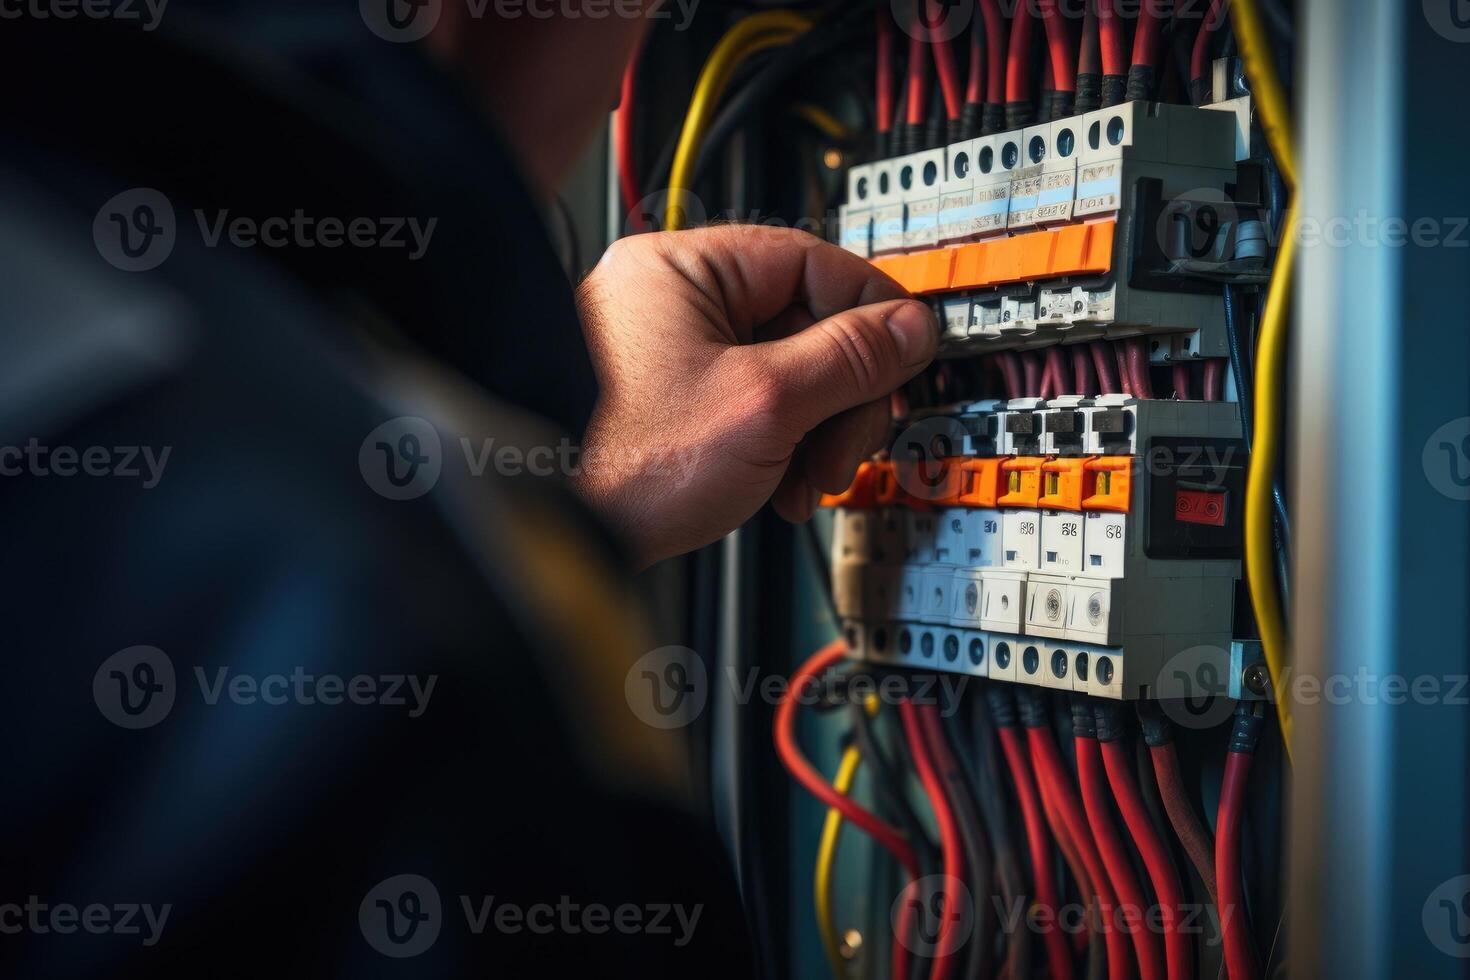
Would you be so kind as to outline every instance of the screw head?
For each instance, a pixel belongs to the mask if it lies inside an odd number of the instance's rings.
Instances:
[[[1268,670],[1263,663],[1256,662],[1245,667],[1242,676],[1242,682],[1247,691],[1258,696],[1265,696],[1270,689],[1270,679]]]

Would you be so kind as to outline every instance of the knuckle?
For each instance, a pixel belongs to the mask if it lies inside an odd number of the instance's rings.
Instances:
[[[821,324],[821,328],[828,339],[833,358],[837,361],[855,391],[869,391],[881,382],[884,375],[882,352],[862,320],[853,313],[843,313],[830,318]]]

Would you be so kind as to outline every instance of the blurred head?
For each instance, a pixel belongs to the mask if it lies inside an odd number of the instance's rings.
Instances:
[[[537,192],[545,197],[555,192],[617,102],[622,71],[638,47],[659,0],[489,0],[482,4],[450,0],[429,40],[434,49],[476,83]]]

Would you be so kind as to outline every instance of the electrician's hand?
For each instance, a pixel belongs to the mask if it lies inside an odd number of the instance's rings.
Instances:
[[[578,303],[602,395],[588,431],[578,488],[626,537],[645,564],[708,544],[739,526],[770,500],[780,515],[797,522],[810,518],[822,492],[837,493],[849,487],[859,461],[883,446],[890,426],[889,394],[931,362],[939,331],[932,312],[865,260],[800,231],[755,226],[728,226],[625,238],[612,246],[579,290]]]

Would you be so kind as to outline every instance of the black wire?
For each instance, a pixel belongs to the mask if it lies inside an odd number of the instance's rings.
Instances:
[[[1009,910],[1029,908],[1024,866],[1016,836],[1016,824],[1011,818],[1011,808],[996,751],[997,739],[984,701],[977,697],[970,704],[971,738],[967,738],[958,715],[953,714],[944,720],[951,728],[951,740],[958,748],[960,760],[970,766],[986,828],[991,836],[991,846]],[[1015,974],[1023,978],[1030,975],[1032,933],[1023,922],[1013,934],[1007,936],[1008,943],[1016,943]],[[973,756],[968,753],[967,746],[974,746],[976,750]]]
[[[871,9],[862,4],[853,4],[824,20],[789,44],[779,49],[727,100],[707,132],[695,170],[695,184],[705,177],[716,158],[719,147],[757,111],[778,88],[801,70],[842,44],[870,30],[872,25]]]
[[[1235,378],[1238,404],[1242,420],[1242,430],[1247,453],[1253,452],[1254,439],[1253,392],[1254,367],[1246,360],[1252,347],[1240,336],[1234,287],[1228,283],[1223,287],[1224,315],[1231,368]],[[1273,518],[1273,542],[1275,546],[1278,578],[1283,608],[1289,608],[1290,589],[1289,584],[1290,527],[1282,483],[1279,474],[1273,477],[1272,490]]]
[[[1258,5],[1264,16],[1268,29],[1275,35],[1275,39],[1280,46],[1290,45],[1294,38],[1294,28],[1290,14],[1280,0],[1261,0]]]
[[[938,865],[934,847],[908,798],[904,776],[882,749],[875,735],[872,722],[864,706],[855,700],[850,706],[853,722],[852,734],[863,760],[869,767],[873,775],[873,781],[881,804],[900,826],[911,846],[922,879],[936,873]],[[923,958],[913,954],[911,971],[917,978],[925,971]],[[900,736],[896,741],[902,750],[905,740]]]
[[[696,184],[707,175],[708,169],[718,157],[718,150],[746,121],[746,117],[757,110],[777,88],[815,60],[827,54],[831,49],[856,36],[860,28],[872,27],[871,10],[863,5],[852,5],[839,8],[789,44],[771,51],[759,52],[743,65],[732,82],[730,95],[708,129],[696,166],[694,180]],[[681,133],[676,129],[661,148],[642,185],[647,188],[666,187]]]
[[[835,629],[841,629],[841,621],[838,611],[833,589],[831,570],[814,523],[810,520],[801,528],[801,535],[805,548],[812,563],[814,573],[818,579]]]
[[[944,784],[950,804],[959,825],[961,844],[970,874],[972,897],[981,904],[973,909],[975,926],[966,954],[966,976],[978,980],[991,974],[990,964],[994,929],[994,909],[990,899],[995,866],[973,790],[960,763],[953,767],[940,767],[939,775]],[[943,733],[938,736],[958,763],[959,751],[957,740]],[[941,705],[941,713],[952,712],[954,705]]]

